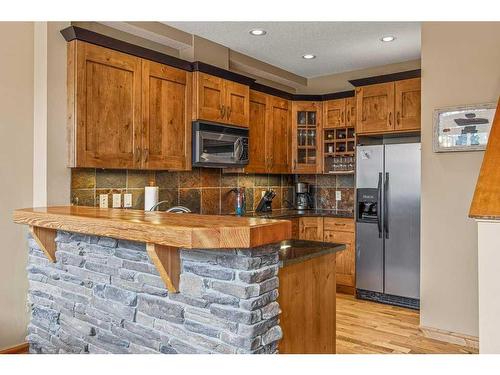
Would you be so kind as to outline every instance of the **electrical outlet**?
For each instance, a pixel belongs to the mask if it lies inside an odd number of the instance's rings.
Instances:
[[[121,208],[121,194],[119,193],[114,193],[112,197],[112,207],[115,208]]]
[[[132,206],[132,194],[130,193],[126,193],[124,194],[124,198],[123,207],[126,208],[131,208]]]
[[[99,207],[102,208],[108,208],[108,194],[100,194],[99,197]]]
[[[341,201],[342,197],[341,199],[341,191],[336,191],[336,201]]]

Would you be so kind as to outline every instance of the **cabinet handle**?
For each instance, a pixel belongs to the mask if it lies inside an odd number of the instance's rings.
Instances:
[[[350,108],[347,112],[347,122],[350,123]]]
[[[147,148],[145,149],[144,150],[144,163],[147,163],[149,159],[149,149]]]
[[[295,170],[296,169],[297,161],[298,160],[294,159],[293,164],[293,169]]]
[[[229,107],[227,109],[227,118],[229,121],[229,119],[232,109],[233,108]]]
[[[345,123],[345,114],[343,110],[342,112],[342,116],[341,114],[342,119],[342,123]]]
[[[392,112],[389,112],[389,125],[392,126]]]
[[[136,164],[140,163],[141,157],[141,149],[138,147],[136,147],[135,156],[135,164]]]
[[[344,226],[347,224],[343,223],[334,223],[335,226]]]
[[[397,115],[397,120],[396,120],[398,125],[400,125],[400,113],[398,110]]]
[[[224,105],[220,105],[220,109],[219,107],[220,113],[220,117],[223,118],[224,118]]]

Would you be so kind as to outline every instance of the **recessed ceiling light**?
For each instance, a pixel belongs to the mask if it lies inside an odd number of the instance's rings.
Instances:
[[[383,36],[381,39],[382,42],[391,42],[395,40],[396,38],[393,36]]]
[[[249,31],[250,34],[254,36],[262,36],[266,34],[267,32],[265,30],[261,29],[253,29]]]
[[[302,58],[307,59],[312,59],[316,58],[316,55],[312,54],[304,54],[302,57]]]

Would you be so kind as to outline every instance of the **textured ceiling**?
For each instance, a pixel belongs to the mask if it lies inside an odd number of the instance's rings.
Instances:
[[[356,70],[420,58],[420,23],[410,22],[164,22],[165,24],[202,37],[223,45],[237,51],[307,78]],[[249,30],[260,27],[268,32],[265,36],[257,37],[250,35]],[[380,38],[385,35],[392,35],[396,37],[395,41],[388,43],[381,43]],[[311,60],[302,59],[302,55],[307,53],[315,54],[318,58]]]

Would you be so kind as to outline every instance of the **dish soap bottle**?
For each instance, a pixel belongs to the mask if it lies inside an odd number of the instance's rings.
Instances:
[[[236,195],[235,206],[235,211],[237,216],[242,216],[245,214],[246,210],[246,203],[245,188],[241,187],[240,188],[236,188],[232,189],[233,193],[234,191]]]

